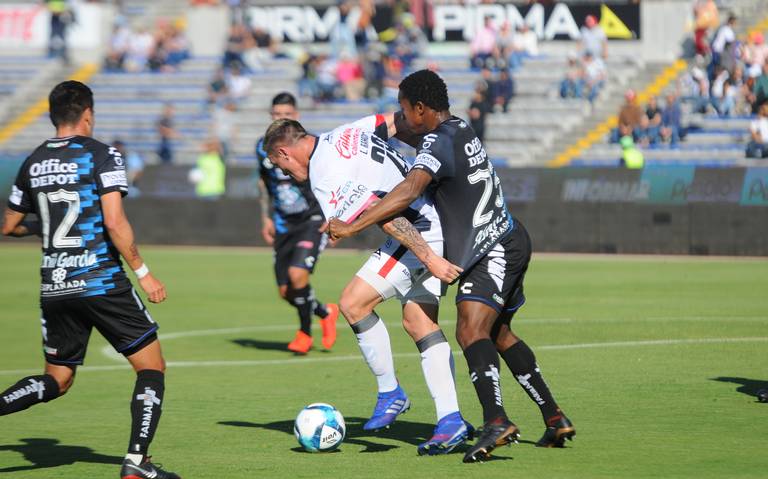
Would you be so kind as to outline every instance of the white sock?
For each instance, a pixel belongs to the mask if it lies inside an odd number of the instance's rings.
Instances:
[[[399,386],[396,378],[389,336],[386,327],[374,311],[365,318],[351,326],[357,337],[359,347],[370,369],[376,377],[379,393],[394,391]]]
[[[135,454],[130,453],[126,454],[125,458],[131,460],[134,465],[141,465],[143,461],[144,457],[142,454]]]
[[[449,414],[459,411],[454,375],[454,369],[453,358],[449,344],[445,339],[442,331],[438,331],[417,342],[417,346],[420,346],[422,360],[421,364],[426,383],[435,404],[438,421]],[[442,341],[428,345],[426,349],[422,350],[423,340],[439,333]]]

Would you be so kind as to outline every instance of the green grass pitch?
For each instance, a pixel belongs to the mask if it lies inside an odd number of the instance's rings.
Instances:
[[[283,349],[298,325],[292,309],[277,298],[271,267],[271,254],[263,249],[149,248],[142,250],[152,270],[168,285],[169,301],[149,308],[161,327],[161,341],[169,364],[162,422],[151,451],[157,460],[187,478],[318,477],[574,477],[597,478],[638,477],[765,477],[768,472],[766,445],[767,404],[757,403],[753,392],[768,385],[768,264],[767,260],[647,257],[535,256],[526,281],[527,302],[512,326],[533,348],[556,398],[577,426],[578,434],[563,450],[541,450],[531,444],[544,432],[539,412],[503,366],[502,381],[506,410],[523,431],[522,443],[497,449],[494,460],[482,464],[462,465],[460,453],[437,457],[417,457],[415,445],[430,434],[436,417],[423,379],[416,348],[399,325],[398,305],[392,301],[378,309],[389,327],[399,379],[412,400],[412,409],[383,434],[366,434],[360,428],[374,404],[375,382],[359,354],[353,334],[340,319],[338,343],[331,353],[318,350],[297,358]],[[86,362],[67,397],[0,419],[0,475],[5,478],[55,478],[116,477],[127,443],[133,374],[122,359],[106,353],[104,340],[94,332]],[[0,390],[28,374],[37,374],[42,364],[37,303],[39,251],[30,245],[0,244]],[[312,454],[299,451],[291,429],[294,417],[305,404],[322,401],[335,405],[347,418],[348,434],[338,453]],[[321,300],[333,301],[364,259],[366,254],[331,251],[322,257],[312,281]],[[441,319],[454,350],[460,403],[465,417],[477,425],[482,417],[462,356],[454,341],[455,312],[452,289],[443,304]]]

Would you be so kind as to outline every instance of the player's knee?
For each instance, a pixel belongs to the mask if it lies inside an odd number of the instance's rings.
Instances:
[[[72,386],[74,382],[74,373],[68,377],[55,377],[54,375],[54,379],[58,386],[58,397],[62,396],[67,393]]]
[[[456,339],[462,349],[465,349],[472,344],[477,341],[488,337],[487,335],[484,335],[475,328],[470,327],[466,322],[462,322],[459,324],[457,324],[456,331]]]
[[[371,312],[365,307],[354,297],[345,291],[342,295],[339,301],[339,310],[349,323],[354,323],[364,318],[364,317]]]
[[[291,288],[295,290],[301,289],[307,286],[309,279],[309,272],[302,268],[295,268],[293,267],[288,269],[288,275]]]

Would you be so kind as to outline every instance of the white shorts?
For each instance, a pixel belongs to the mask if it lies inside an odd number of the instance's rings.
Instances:
[[[389,237],[369,258],[356,275],[377,290],[384,301],[397,296],[402,304],[412,302],[438,304],[441,296],[445,295],[447,287],[438,279],[434,277],[412,252],[393,239]],[[442,256],[443,252],[443,241],[428,243],[435,253]]]

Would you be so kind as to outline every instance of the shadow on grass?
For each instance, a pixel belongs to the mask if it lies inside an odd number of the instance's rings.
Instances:
[[[393,439],[415,447],[419,444],[426,441],[432,434],[434,425],[425,423],[413,422],[398,419],[390,428],[376,432],[364,431],[362,426],[369,419],[357,417],[346,417],[345,422],[347,428],[345,442],[364,447],[362,453],[384,452],[401,446],[373,442],[367,438]],[[286,433],[293,436],[294,420],[284,420],[261,424],[242,421],[221,421],[217,424],[229,426],[258,428]],[[290,450],[297,452],[304,452],[302,448],[297,447]],[[454,451],[465,451],[467,446],[461,446]]]
[[[0,445],[0,451],[12,451],[20,453],[31,464],[27,465],[0,468],[0,473],[6,473],[31,470],[58,467],[78,463],[114,464],[119,465],[123,462],[123,457],[105,455],[97,453],[92,449],[84,446],[62,445],[58,439],[50,438],[25,438],[20,440],[23,444]]]
[[[710,380],[737,384],[741,386],[736,388],[736,391],[752,397],[756,397],[759,390],[764,389],[768,389],[768,381],[764,380],[759,380],[737,377],[722,377],[712,378]]]
[[[231,342],[243,347],[264,350],[269,350],[282,351],[289,354],[294,355],[294,353],[287,350],[287,342],[268,341],[246,338],[232,339]]]

